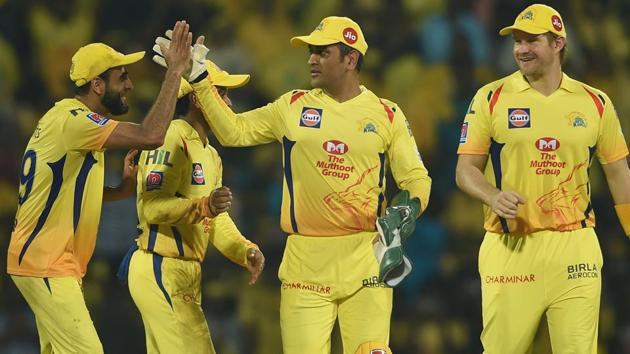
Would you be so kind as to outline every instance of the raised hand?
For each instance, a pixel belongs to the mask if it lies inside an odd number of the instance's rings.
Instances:
[[[191,62],[192,54],[190,49],[192,41],[192,33],[189,32],[189,25],[184,21],[177,21],[172,31],[167,31],[170,40],[162,37],[156,38],[156,44],[153,49],[157,54],[153,58],[157,63],[181,74],[189,71],[191,67]]]
[[[207,70],[205,62],[209,49],[204,44],[205,40],[205,36],[199,36],[195,42],[195,44],[190,48],[191,54],[191,69],[184,74],[184,78],[190,82],[193,82],[199,78]],[[173,37],[173,31],[168,29],[165,33],[166,37],[157,37],[153,49],[156,54],[152,57],[153,61],[164,67],[168,67],[167,63],[164,59],[163,48],[169,48]]]

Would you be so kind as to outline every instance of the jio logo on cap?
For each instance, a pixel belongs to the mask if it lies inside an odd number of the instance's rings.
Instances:
[[[553,26],[556,31],[561,31],[563,27],[561,19],[557,15],[553,15],[551,18],[551,21]]]
[[[358,39],[358,35],[356,31],[352,28],[348,27],[343,30],[343,37],[345,41],[349,44],[355,44]]]

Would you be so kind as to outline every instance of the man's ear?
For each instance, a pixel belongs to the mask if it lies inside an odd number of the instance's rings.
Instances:
[[[105,81],[99,78],[95,78],[90,81],[91,89],[94,92],[99,96],[102,96],[106,90],[106,85]]]
[[[555,46],[558,50],[559,51],[563,49],[566,45],[566,38],[562,37],[557,37],[559,38],[556,38],[554,42],[555,42]]]
[[[189,97],[190,103],[192,103],[197,109],[201,109],[200,105],[196,96],[194,92],[190,94],[189,93]]]
[[[347,69],[352,70],[356,69],[356,67],[358,63],[359,56],[359,52],[355,50],[351,50],[346,56],[347,64]]]

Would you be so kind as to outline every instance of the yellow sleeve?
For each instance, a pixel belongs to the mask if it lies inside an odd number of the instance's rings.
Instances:
[[[598,159],[601,164],[605,164],[616,161],[628,155],[628,149],[620,124],[616,111],[613,104],[607,96],[604,96],[607,101],[604,107],[604,111],[601,120],[598,138],[596,145],[596,151]]]
[[[225,103],[209,80],[202,80],[192,85],[204,117],[220,143],[224,146],[249,146],[258,145],[280,140],[283,135],[279,105],[278,100],[263,107],[241,114],[237,115]]]
[[[485,90],[481,89],[475,95],[470,104],[462,125],[460,135],[459,145],[457,154],[487,155],[491,144],[491,115],[489,111],[489,106],[487,98],[488,94]]]
[[[70,111],[62,129],[64,137],[64,143],[68,150],[102,150],[103,145],[118,124],[117,121],[111,120],[94,112],[89,112],[81,109]]]
[[[247,249],[254,248],[259,250],[257,245],[246,239],[240,232],[231,218],[228,213],[225,212],[218,215],[210,221],[209,236],[209,240],[225,257],[238,264],[245,267],[247,263]],[[219,179],[213,189],[218,188],[222,186],[222,165],[220,157],[214,152],[215,167],[218,172]]]
[[[247,239],[242,235],[227,212],[225,212],[218,215],[210,221],[209,238],[210,243],[226,257],[232,261],[244,267],[247,265],[247,250],[251,248],[259,250],[258,246]]]
[[[188,159],[183,151],[180,138],[176,131],[170,127],[163,146],[153,151],[145,151],[140,155],[138,179],[143,188],[139,189],[143,205],[143,214],[148,224],[193,224],[198,223],[206,217],[212,217],[207,204],[207,197],[192,199],[185,199],[176,195],[182,181],[183,175],[187,173]]]
[[[402,110],[398,107],[393,109],[394,113],[393,123],[393,131],[392,140],[387,151],[388,159],[390,163],[392,174],[400,189],[409,191],[412,197],[416,197],[420,199],[421,203],[421,212],[425,210],[429,201],[430,191],[432,182],[427,170],[423,163],[421,156],[407,120]]]

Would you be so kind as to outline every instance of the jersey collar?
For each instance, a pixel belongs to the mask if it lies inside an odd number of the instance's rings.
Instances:
[[[529,89],[533,89],[529,83],[521,73],[520,71],[516,71],[511,77],[510,83],[513,88],[515,92],[520,92],[525,91]],[[580,87],[578,83],[563,72],[561,83],[559,89],[561,89],[572,93],[577,91]]]
[[[187,140],[198,140],[203,145],[203,141],[200,137],[198,133],[188,122],[183,119],[175,119],[177,120],[173,120],[173,124],[174,124],[178,125],[181,131]]]

